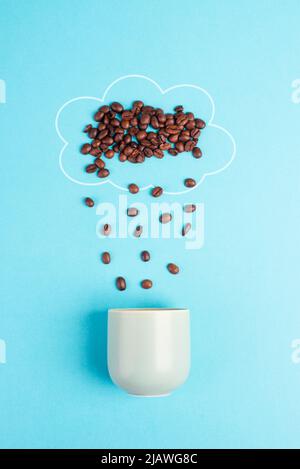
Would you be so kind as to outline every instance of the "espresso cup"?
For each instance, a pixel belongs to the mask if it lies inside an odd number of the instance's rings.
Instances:
[[[168,395],[185,382],[188,376],[190,367],[190,330],[189,309],[147,308],[145,309],[111,309],[108,313],[108,370],[113,382],[128,393],[136,396],[147,397],[155,397]]]

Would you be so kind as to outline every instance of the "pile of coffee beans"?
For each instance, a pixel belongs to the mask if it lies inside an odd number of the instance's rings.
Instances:
[[[179,105],[174,108],[174,113],[165,113],[162,109],[147,105],[138,100],[133,102],[132,106],[126,110],[121,103],[114,102],[110,105],[102,105],[94,115],[95,125],[88,124],[83,131],[90,137],[90,142],[84,144],[81,148],[81,153],[85,155],[91,155],[95,157],[94,162],[86,166],[86,173],[97,173],[98,178],[107,178],[110,173],[103,158],[110,159],[117,155],[121,162],[142,163],[148,158],[155,157],[160,159],[164,157],[166,152],[174,157],[183,152],[191,152],[195,158],[200,158],[202,154],[201,149],[197,147],[199,136],[206,125],[204,120],[195,117],[192,112],[184,112],[183,106]],[[160,188],[154,188],[151,194],[155,197],[161,195]],[[137,193],[135,184],[130,184],[129,189],[131,193]]]

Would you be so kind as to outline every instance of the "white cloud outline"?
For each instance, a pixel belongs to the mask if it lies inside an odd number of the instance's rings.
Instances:
[[[74,178],[68,174],[63,165],[63,154],[69,143],[63,136],[59,127],[59,119],[62,112],[69,104],[81,100],[92,100],[103,103],[108,93],[113,86],[119,82],[127,79],[131,79],[135,78],[139,79],[143,79],[151,83],[164,95],[176,89],[183,88],[192,88],[204,93],[208,98],[211,104],[212,108],[211,116],[207,123],[207,126],[216,128],[228,136],[232,144],[232,153],[228,162],[220,168],[214,171],[204,173],[198,182],[195,186],[178,192],[164,191],[164,194],[171,195],[178,195],[186,193],[196,189],[199,185],[203,183],[206,177],[215,175],[220,173],[227,169],[232,163],[236,156],[237,145],[235,140],[231,133],[225,128],[219,125],[212,123],[215,115],[215,104],[213,99],[207,90],[197,85],[191,84],[182,84],[174,85],[164,90],[160,86],[156,81],[144,75],[136,74],[132,74],[128,75],[125,75],[118,78],[108,85],[104,92],[103,96],[100,98],[89,96],[82,96],[70,99],[61,106],[56,115],[55,122],[55,128],[58,135],[64,144],[59,154],[59,166],[62,172],[70,181],[80,185],[89,186],[99,186],[105,184],[110,184],[118,189],[128,192],[128,188],[119,185],[109,178],[103,181],[92,183],[83,182]],[[144,191],[155,186],[152,184],[140,188],[140,191]]]

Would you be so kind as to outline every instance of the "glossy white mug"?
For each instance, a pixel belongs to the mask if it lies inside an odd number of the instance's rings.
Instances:
[[[190,368],[190,322],[188,309],[145,308],[147,309],[111,309],[108,313],[108,368],[112,381],[118,386],[130,394],[146,397],[155,397],[167,395],[184,383],[188,376]]]

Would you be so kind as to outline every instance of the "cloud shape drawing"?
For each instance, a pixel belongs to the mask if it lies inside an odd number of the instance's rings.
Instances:
[[[56,114],[55,127],[58,135],[63,142],[63,146],[59,154],[59,166],[64,175],[74,183],[86,186],[98,186],[109,184],[120,190],[128,191],[127,186],[128,182],[139,182],[140,190],[145,190],[158,184],[157,177],[163,175],[169,180],[174,178],[174,172],[180,174],[180,190],[176,186],[175,190],[165,190],[164,193],[172,195],[181,194],[191,191],[203,183],[206,178],[219,174],[230,166],[236,155],[236,142],[231,133],[225,128],[214,123],[215,109],[215,103],[209,92],[197,85],[189,84],[181,84],[162,89],[159,84],[149,77],[142,75],[126,75],[115,80],[105,90],[101,98],[88,96],[82,96],[71,99],[63,104]],[[127,100],[129,105],[134,99],[141,99],[145,102],[170,111],[170,106],[186,103],[196,116],[206,119],[207,125],[200,137],[198,145],[203,149],[207,138],[209,143],[203,157],[199,160],[182,158],[183,153],[176,157],[164,158],[160,161],[153,157],[140,165],[130,165],[130,167],[144,167],[137,170],[136,178],[128,181],[128,163],[123,164],[117,161],[116,171],[111,172],[111,177],[95,182],[90,182],[90,177],[95,175],[87,175],[81,168],[85,157],[79,153],[79,147],[87,140],[78,141],[78,134],[82,139],[87,136],[82,134],[82,129],[100,105],[105,102],[118,101],[123,103]],[[190,165],[194,165],[189,168],[197,182],[195,187],[182,189],[182,174]],[[151,181],[144,181],[145,175],[145,167],[151,160],[156,160],[155,165],[151,170],[147,167],[147,178]],[[126,179],[118,181],[118,174],[122,175],[123,167],[127,167]],[[168,160],[167,167],[160,166],[164,160]],[[200,172],[199,178],[195,178],[195,170]],[[163,184],[166,189],[169,185]],[[181,158],[180,166],[177,165]],[[208,162],[203,165],[203,160]],[[141,176],[141,181],[136,180]]]

